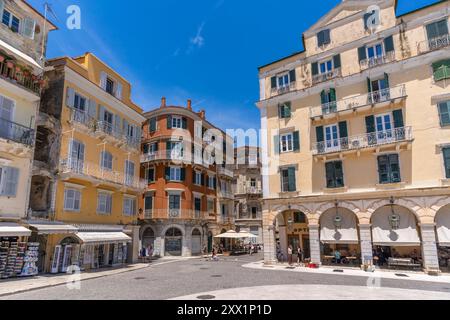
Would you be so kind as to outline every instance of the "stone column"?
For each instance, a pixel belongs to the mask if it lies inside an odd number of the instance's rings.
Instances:
[[[264,263],[268,265],[275,264],[277,263],[276,256],[275,234],[275,232],[273,226],[264,226],[262,233],[264,248]]]
[[[288,255],[287,256],[288,248],[288,244],[287,231],[287,227],[285,226],[279,226],[279,239],[280,243],[281,251],[284,255],[285,259],[287,259]]]
[[[131,238],[132,236],[132,241],[131,246],[128,247],[132,250],[128,250],[128,261],[129,261],[134,264],[139,262],[139,258],[140,240],[139,236],[140,234],[140,227],[138,226],[134,226],[130,228],[132,229],[132,231]]]
[[[360,224],[359,226],[360,238],[361,254],[361,258],[362,264],[368,264],[373,265],[373,247],[372,243],[371,224]]]
[[[192,254],[191,250],[192,240],[192,226],[190,226],[186,225],[184,229],[185,232],[185,236],[183,237],[182,252],[182,256],[185,257],[190,257]]]
[[[320,266],[321,264],[320,240],[319,232],[320,226],[318,225],[309,225],[310,241],[311,261],[311,262]]]
[[[154,257],[164,257],[165,254],[164,249],[164,243],[162,233],[163,228],[161,225],[157,225],[156,227],[155,225],[155,233],[154,252]]]
[[[430,273],[440,273],[440,270],[438,257],[436,239],[436,229],[434,223],[430,223],[428,224],[420,224],[421,233],[422,241],[422,254],[425,272]]]

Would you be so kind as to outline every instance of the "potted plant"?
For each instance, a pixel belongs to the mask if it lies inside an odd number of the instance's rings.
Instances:
[[[5,61],[5,57],[2,55],[0,55],[0,63],[3,63]]]
[[[10,60],[9,60],[5,63],[7,64],[7,68],[13,69],[12,68],[14,67],[14,63]]]

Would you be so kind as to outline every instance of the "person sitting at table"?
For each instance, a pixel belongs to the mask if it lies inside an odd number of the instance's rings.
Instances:
[[[336,249],[334,252],[335,262],[338,264],[342,263],[341,262],[341,253]]]
[[[393,248],[392,251],[392,257],[395,258],[401,258],[400,254],[396,251],[397,250]]]
[[[413,261],[413,263],[418,263],[418,259],[419,259],[417,250],[415,248],[412,253],[411,252],[410,256]]]

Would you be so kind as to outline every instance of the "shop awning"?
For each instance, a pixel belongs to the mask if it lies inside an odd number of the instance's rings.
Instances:
[[[320,224],[321,228],[320,235],[320,240],[322,243],[333,244],[358,244],[359,242],[357,227],[357,223],[355,214],[346,211],[340,210],[338,215],[341,220],[337,227],[335,220],[336,216],[336,212],[330,212],[321,217]]]
[[[132,238],[122,232],[78,232],[75,236],[84,244],[93,244],[112,243],[116,243],[131,242]]]
[[[17,49],[5,42],[1,40],[0,41],[0,46],[4,48],[8,53],[13,54],[19,58],[24,62],[30,64],[36,69],[41,70],[43,69],[34,59]]]
[[[44,223],[38,222],[28,222],[29,227],[34,231],[35,231],[40,235],[61,234],[74,234],[78,232],[77,228],[71,225],[68,225],[60,223],[42,222]]]
[[[441,211],[436,218],[437,237],[438,245],[442,247],[450,247],[450,209],[442,209],[445,211]]]
[[[390,207],[386,207],[381,209],[373,215],[372,222],[372,226],[373,244],[380,246],[420,246],[421,242],[417,228],[417,222],[414,215],[405,209],[396,207],[395,213],[400,216],[400,220],[398,228],[393,229],[391,225],[390,218],[392,212]]]
[[[23,236],[27,237],[31,235],[31,230],[28,229],[16,223],[0,223],[0,237],[19,237]]]

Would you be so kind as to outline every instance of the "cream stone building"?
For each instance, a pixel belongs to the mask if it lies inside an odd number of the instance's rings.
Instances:
[[[377,264],[392,267],[421,268],[428,272],[448,271],[450,230],[450,72],[449,1],[442,1],[402,15],[396,15],[397,0],[362,1],[346,0],[340,3],[303,34],[304,50],[260,68],[260,100],[257,104],[261,112],[263,160],[264,223],[265,262],[272,263],[286,256],[288,246],[301,247],[306,258],[317,265],[338,263],[336,251],[341,253],[344,263],[359,265]]]

